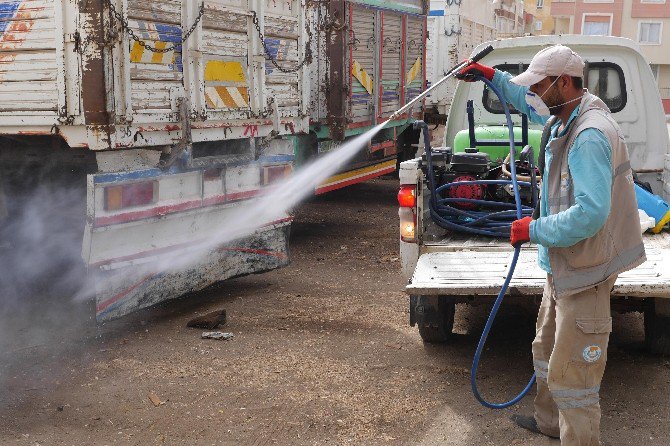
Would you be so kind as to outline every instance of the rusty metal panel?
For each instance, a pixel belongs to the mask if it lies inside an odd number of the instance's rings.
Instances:
[[[379,36],[375,9],[349,4],[349,24],[350,32],[348,69],[350,86],[350,98],[348,116],[352,123],[360,125],[364,124],[368,125],[374,122],[375,99],[378,88],[378,68],[377,43]]]
[[[424,87],[425,71],[425,44],[426,40],[425,31],[425,17],[407,16],[407,23],[406,51],[405,74],[405,93],[406,103],[412,100],[422,92]]]
[[[61,46],[63,37],[57,30],[62,28],[62,24],[57,24],[55,18],[55,2],[46,0],[2,0],[0,4],[0,112],[27,112],[31,114],[58,113],[59,105],[57,39],[61,39]]]
[[[210,0],[205,3],[206,11],[203,21],[202,35],[200,44],[203,56],[202,75],[204,98],[204,106],[207,112],[208,119],[222,120],[246,117],[252,108],[253,99],[252,74],[249,69],[249,6],[247,0]]]
[[[170,113],[174,110],[170,92],[180,87],[183,79],[182,51],[180,43],[182,32],[182,11],[181,0],[128,0],[127,14],[130,27],[143,42],[158,49],[164,49],[175,47],[175,50],[166,52],[153,52],[135,40],[129,39],[130,76],[131,86],[130,90],[131,106],[134,113],[151,114],[159,112]]]
[[[326,120],[328,111],[327,101],[331,87],[329,79],[329,72],[330,58],[327,49],[327,38],[323,28],[328,16],[328,7],[320,3],[308,11],[309,17],[309,26],[311,31],[314,36],[311,43],[311,50],[314,58],[310,72],[310,97],[309,108],[311,111],[311,119],[316,122],[321,122]]]
[[[396,13],[382,12],[381,59],[380,69],[382,73],[381,78],[381,98],[380,117],[384,118],[389,116],[401,107],[401,91],[402,83],[401,79],[402,75],[402,32],[403,20],[401,15]]]
[[[96,150],[170,146],[181,140],[183,123],[190,120],[193,142],[212,141],[308,132],[309,74],[310,64],[298,64],[305,59],[307,35],[305,26],[308,7],[303,0],[203,0],[203,15],[199,15],[201,2],[186,0],[0,0],[0,133],[60,134],[71,147],[87,147]],[[269,58],[290,71],[286,74],[272,65]],[[185,101],[190,108],[186,114],[177,106]],[[258,17],[260,32],[254,25],[252,17]],[[187,34],[188,38],[182,46],[182,37]]]
[[[300,13],[299,2],[295,0],[285,0],[281,1],[265,0],[265,37],[266,47],[271,56],[281,68],[290,71],[300,63]],[[294,115],[301,103],[301,92],[298,72],[284,73],[269,61],[265,62],[265,76],[268,93],[277,103],[279,108],[295,108],[295,113],[288,112]],[[279,111],[283,116],[287,116],[287,111]]]

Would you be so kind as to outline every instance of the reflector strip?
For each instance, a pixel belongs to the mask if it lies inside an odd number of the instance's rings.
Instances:
[[[406,76],[406,85],[410,84],[416,79],[420,72],[421,68],[421,57],[418,57],[416,61],[412,67],[408,72]]]
[[[207,103],[207,107],[211,109],[226,109],[249,108],[249,95],[247,87],[235,87],[217,86],[215,87],[205,87],[205,98]]]
[[[373,91],[373,78],[364,70],[359,62],[354,60],[352,67],[352,74],[361,84],[366,90],[371,95]]]
[[[391,160],[376,165],[343,173],[329,178],[317,188],[315,192],[317,195],[341,188],[377,177],[389,173],[394,172],[396,168],[396,160]]]

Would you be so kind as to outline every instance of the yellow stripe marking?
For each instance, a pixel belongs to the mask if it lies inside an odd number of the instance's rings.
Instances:
[[[154,52],[152,55],[151,59],[151,63],[158,64],[159,64],[163,63],[163,58],[165,54],[166,53]],[[166,42],[165,42],[160,41],[155,43],[155,48],[159,50],[162,50],[166,48]]]
[[[386,162],[363,168],[347,172],[333,176],[329,178],[323,183],[320,185],[323,186],[328,185],[336,183],[355,177],[375,172],[376,171],[391,167],[396,167],[396,160],[392,160]]]
[[[249,92],[247,87],[235,87],[217,86],[215,87],[206,87],[205,92],[205,97],[208,108],[217,109],[236,109],[249,107]]]
[[[411,84],[416,78],[420,72],[421,66],[421,57],[418,57],[416,61],[412,67],[407,74],[406,79],[406,84]]]
[[[144,49],[140,44],[139,42],[135,41],[133,45],[132,49],[130,53],[130,58],[131,62],[136,62],[134,63],[140,62],[142,61],[142,57],[144,50]]]
[[[138,41],[134,41],[130,53],[130,61],[134,63],[158,64],[167,65],[175,62],[175,54],[174,50],[166,52],[152,52],[141,45]],[[149,42],[158,49],[164,49],[168,46],[168,42],[158,41],[154,42]]]
[[[361,65],[358,61],[354,61],[352,65],[352,72],[353,76],[357,79],[370,95],[373,91],[373,80],[371,76],[369,76],[367,72],[363,69]]]
[[[205,81],[210,82],[246,82],[246,77],[242,63],[235,61],[230,61],[212,60],[207,62],[205,69]]]

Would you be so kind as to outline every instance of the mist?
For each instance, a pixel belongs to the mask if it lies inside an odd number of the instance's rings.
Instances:
[[[34,182],[36,187],[6,192],[26,195],[13,201],[20,204],[8,207],[7,211],[12,217],[0,230],[0,363],[0,385],[13,359],[32,355],[31,349],[45,345],[58,355],[58,346],[67,343],[67,339],[80,341],[85,337],[95,336],[95,311],[92,299],[95,294],[95,281],[104,280],[104,275],[97,277],[86,271],[81,252],[86,200],[86,188],[80,185],[44,186],[50,182],[46,180]],[[381,124],[298,170],[285,180],[273,184],[259,197],[235,208],[231,215],[220,226],[220,231],[186,253],[182,251],[161,256],[157,263],[140,265],[135,268],[155,272],[178,270],[205,259],[214,249],[253,233],[268,222],[279,219],[313,194],[319,184],[342,169],[347,163],[385,124]]]

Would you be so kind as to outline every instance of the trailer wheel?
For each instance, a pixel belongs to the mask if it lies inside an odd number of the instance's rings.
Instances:
[[[664,311],[668,305],[665,299],[654,298],[645,309],[644,317],[645,343],[649,352],[659,356],[670,356],[670,316]]]
[[[455,311],[455,303],[449,302],[446,296],[411,296],[410,303],[410,321],[411,325],[418,325],[419,334],[424,342],[429,343],[445,343],[449,341],[453,330]]]

